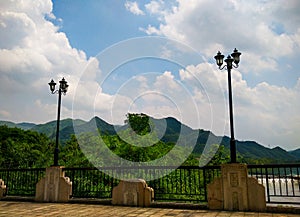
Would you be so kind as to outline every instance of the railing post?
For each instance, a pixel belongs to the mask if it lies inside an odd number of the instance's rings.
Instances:
[[[206,170],[204,166],[203,168],[203,182],[205,197],[205,201],[208,201],[207,196],[207,190],[206,175]]]
[[[268,173],[268,168],[267,167],[265,168],[266,180],[267,194],[268,202],[270,202],[270,195],[269,188]]]
[[[293,170],[291,166],[290,168],[291,180],[292,192],[292,196],[295,196],[294,182],[293,174]]]

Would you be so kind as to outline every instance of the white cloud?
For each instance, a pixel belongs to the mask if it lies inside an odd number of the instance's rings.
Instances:
[[[125,8],[132,13],[136,15],[144,15],[144,13],[139,7],[137,2],[126,1],[125,4]]]
[[[52,120],[55,118],[56,109],[52,109],[57,107],[57,97],[51,96],[47,82],[48,83],[52,77],[57,83],[64,76],[70,85],[68,93],[63,99],[63,106],[62,117],[70,117],[71,113],[73,92],[81,72],[84,70],[89,61],[84,52],[71,47],[68,39],[65,33],[59,32],[59,28],[46,18],[56,19],[52,12],[52,1],[40,0],[35,1],[1,1],[0,6],[0,85],[1,91],[0,98],[2,102],[0,108],[1,111],[9,111],[14,115],[10,117],[14,121],[25,121],[29,120],[33,121],[42,122]],[[99,73],[97,66],[92,67],[90,74]],[[4,118],[8,115],[2,112],[0,115],[0,119]],[[35,112],[31,111],[35,108]]]
[[[299,140],[300,126],[299,122],[300,118],[299,114],[300,102],[300,93],[299,89],[300,79],[295,87],[292,88],[280,87],[263,82],[253,87],[249,87],[246,80],[242,76],[241,72],[237,70],[232,70],[232,85],[234,112],[234,116],[236,136],[239,140],[254,140],[259,142],[264,145],[274,147],[279,145],[288,149],[295,149]],[[217,134],[221,135],[225,134],[229,135],[228,110],[227,72],[216,69],[216,67],[207,63],[203,63],[196,66],[190,65],[185,69],[180,70],[180,77],[183,82],[187,81],[190,87],[194,87],[193,96],[197,104],[199,111],[201,123],[201,128],[210,129]],[[209,109],[211,109],[212,119],[218,123],[214,123],[210,126],[211,120],[207,117]],[[198,79],[202,85],[202,88],[197,88],[197,85],[192,82]],[[226,131],[222,127],[226,122]],[[224,105],[227,107],[224,114]]]
[[[212,1],[208,0],[204,1],[189,1],[179,0],[177,6],[171,10],[163,4],[157,2],[146,5],[149,11],[158,13],[158,7],[161,11],[157,18],[161,22],[156,28],[150,24],[144,31],[148,34],[153,34],[166,36],[172,39],[176,39],[184,42],[196,49],[205,54],[210,58],[212,57],[211,49],[212,47],[216,50],[223,49],[230,50],[236,47],[245,52],[254,54],[260,59],[266,60],[263,62],[277,61],[282,57],[288,55],[292,55],[296,52],[300,53],[299,32],[300,27],[299,22],[300,18],[298,12],[300,8],[299,2],[291,1],[273,1],[269,2],[253,1]],[[254,72],[263,72],[257,67],[253,67]],[[289,31],[283,32],[279,29],[280,26]],[[291,13],[291,19],[287,18],[289,13]],[[250,62],[245,68],[251,67]],[[215,44],[220,45],[217,49]]]
[[[139,28],[149,35],[158,35],[181,41],[204,54],[208,62],[214,62],[213,57],[219,49],[226,54],[236,47],[242,52],[239,70],[232,70],[232,76],[234,103],[236,135],[239,139],[251,139],[272,146],[280,145],[289,149],[298,148],[300,128],[299,121],[300,98],[299,85],[300,74],[299,67],[296,61],[300,54],[300,18],[299,14],[300,4],[298,0],[256,1],[229,1],[193,0],[189,1],[179,0],[171,7],[160,1],[152,1],[144,6],[151,15],[156,15],[158,24],[149,23],[148,26]],[[223,97],[227,103],[227,72],[218,70],[216,66],[206,63],[195,65],[190,65],[179,71],[181,82],[187,82],[190,86],[195,87],[195,77],[202,85],[202,89],[197,88],[193,89],[193,95],[201,112],[205,112],[202,108],[207,101],[205,93],[209,96],[210,103],[222,106],[217,102]],[[217,106],[212,107],[213,115],[217,114],[217,119],[225,121],[229,119],[219,111]],[[289,75],[298,80],[290,81]],[[283,82],[289,80],[289,85]],[[226,131],[228,135],[228,125]]]
[[[300,127],[299,122],[300,118],[299,114],[300,102],[299,104],[300,92],[295,88],[288,88],[269,85],[268,83],[264,82],[259,84],[253,88],[249,88],[245,83],[241,84],[242,80],[236,82],[234,86],[235,106],[235,110],[237,131],[240,137],[246,139],[251,139],[256,140],[266,145],[271,145],[272,147],[279,145],[289,149],[293,149],[299,140]],[[246,131],[242,129],[247,129]]]
[[[173,89],[177,90],[178,89],[178,85],[174,80],[174,75],[169,71],[165,71],[162,75],[158,76],[157,77],[156,81],[153,86],[160,90],[167,89]]]

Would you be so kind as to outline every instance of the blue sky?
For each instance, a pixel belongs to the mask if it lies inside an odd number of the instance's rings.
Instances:
[[[62,28],[60,29],[67,34],[71,45],[77,48],[85,51],[88,56],[94,56],[104,49],[123,40],[134,37],[145,36],[145,32],[139,31],[139,27],[143,26],[149,22],[149,21],[157,23],[156,19],[148,16],[140,16],[138,20],[136,16],[125,9],[124,1],[115,0],[109,1],[97,1],[93,0],[81,1],[76,0],[74,1],[54,1],[53,8],[53,12],[55,15],[63,20],[60,24]]]
[[[227,72],[219,70],[214,62],[214,56],[219,49],[225,55],[230,54],[235,47],[242,52],[240,66],[232,72],[233,91],[236,137],[240,140],[254,140],[268,147],[280,146],[289,150],[299,148],[300,134],[300,43],[300,3],[296,0],[253,1],[235,0],[214,1],[208,0],[172,1],[150,0],[141,1],[67,0],[38,0],[34,1],[0,1],[0,98],[2,102],[0,106],[0,120],[8,120],[16,122],[29,122],[42,123],[56,119],[57,97],[50,94],[47,83],[53,78],[57,81],[64,76],[70,85],[68,93],[63,97],[62,118],[72,117],[88,120],[95,114],[111,123],[122,123],[127,112],[143,112],[156,117],[172,116],[194,128],[201,128],[213,131],[217,135],[229,135],[227,87]]]

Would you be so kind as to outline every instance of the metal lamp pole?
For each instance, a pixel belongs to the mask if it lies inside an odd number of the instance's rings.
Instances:
[[[58,93],[58,105],[57,118],[56,135],[56,143],[54,153],[54,162],[53,166],[58,166],[58,162],[59,146],[58,148],[59,140],[59,131],[60,119],[61,101],[61,95],[63,94],[65,95],[69,86],[63,77],[61,81],[58,82],[60,83],[59,86],[58,90],[55,90],[56,83],[52,79],[50,83],[47,84],[49,84],[51,93],[54,94]]]
[[[231,163],[235,163],[237,162],[236,157],[236,143],[234,135],[234,131],[233,112],[232,94],[231,75],[231,70],[234,66],[234,68],[238,68],[239,60],[240,62],[240,57],[241,53],[235,48],[233,53],[226,58],[225,60],[226,64],[222,67],[223,63],[224,55],[222,55],[220,51],[219,51],[215,57],[217,65],[218,65],[220,70],[224,69],[226,66],[228,73],[228,81],[229,101],[229,105],[230,125],[230,131],[231,135],[230,142],[230,155]],[[233,63],[234,61],[235,65]]]

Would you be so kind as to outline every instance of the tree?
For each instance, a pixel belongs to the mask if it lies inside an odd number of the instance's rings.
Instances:
[[[67,141],[64,147],[62,147],[60,157],[60,163],[65,166],[68,167],[90,167],[92,166],[80,148],[78,141],[75,135],[72,135],[70,139],[70,140]]]
[[[150,119],[148,118],[150,117],[145,114],[141,113],[142,114],[129,113],[125,116],[128,118],[124,121],[126,123],[124,124],[129,124],[132,129],[138,134],[140,135],[144,135],[150,133],[151,131],[150,123],[149,121]]]
[[[40,134],[36,132],[32,131],[27,131],[17,128],[9,128],[6,126],[0,126],[0,152],[1,156],[0,161],[0,168],[23,168],[44,167],[50,165],[50,160],[52,156],[53,150],[51,142],[44,134]]]

